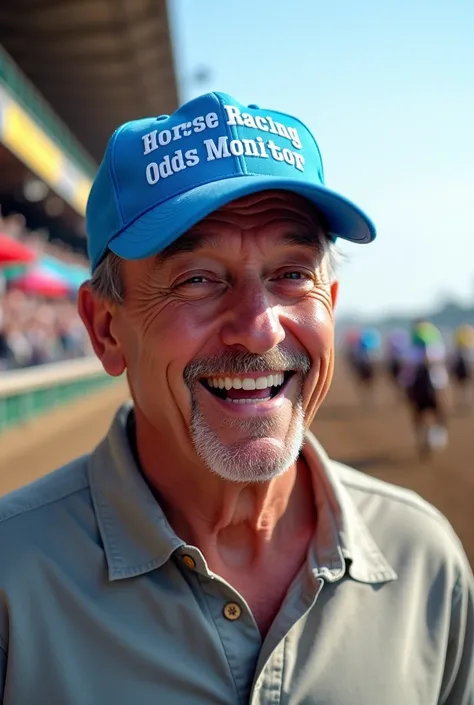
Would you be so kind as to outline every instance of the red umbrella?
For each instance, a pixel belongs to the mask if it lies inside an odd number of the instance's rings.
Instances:
[[[27,264],[35,261],[37,257],[36,253],[30,248],[23,243],[14,239],[3,233],[0,233],[0,265],[5,264]]]
[[[71,291],[68,283],[48,270],[38,267],[30,270],[28,273],[12,282],[12,286],[24,292],[41,296],[53,298],[59,298],[67,296]]]

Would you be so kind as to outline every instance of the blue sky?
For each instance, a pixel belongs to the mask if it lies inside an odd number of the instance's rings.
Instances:
[[[274,0],[170,0],[170,11],[181,102],[211,89],[230,93],[239,101],[290,112],[302,119],[315,134],[323,155],[327,185],[356,202],[373,218],[378,230],[377,240],[369,246],[339,244],[347,259],[341,269],[340,313],[373,316],[395,311],[423,311],[450,297],[464,303],[474,300],[474,3],[470,0],[399,0],[385,3],[372,0],[294,0],[277,4]],[[209,70],[209,79],[201,83],[194,79],[201,67]]]

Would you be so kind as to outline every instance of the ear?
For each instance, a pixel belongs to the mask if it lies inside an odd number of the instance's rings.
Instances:
[[[91,289],[89,282],[85,282],[80,288],[78,294],[78,308],[79,314],[87,330],[94,351],[108,374],[112,376],[120,376],[124,371],[126,366],[120,343],[114,336],[112,332],[112,323],[117,311],[117,305],[98,297]]]
[[[331,285],[331,290],[330,288],[331,294],[331,299],[333,308],[334,310],[336,305],[339,289],[339,283],[338,281],[334,281]]]

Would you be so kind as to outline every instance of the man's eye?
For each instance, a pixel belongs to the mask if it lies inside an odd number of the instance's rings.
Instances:
[[[192,284],[195,284],[210,283],[210,279],[204,276],[200,275],[196,275],[182,282],[181,282],[180,286]]]
[[[306,278],[304,274],[302,272],[298,271],[291,271],[289,272],[285,272],[282,276],[282,278],[296,280]]]
[[[282,273],[275,278],[282,280],[303,281],[307,281],[309,278],[309,274],[300,270],[291,270]]]
[[[173,287],[177,297],[180,297],[185,300],[194,301],[207,299],[221,295],[225,290],[225,283],[218,277],[211,273],[210,275],[202,274],[195,274],[175,283]]]

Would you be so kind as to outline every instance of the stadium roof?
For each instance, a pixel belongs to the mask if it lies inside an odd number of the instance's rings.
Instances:
[[[119,124],[137,117],[172,112],[178,104],[176,80],[166,0],[0,0],[0,43],[59,115],[97,164],[101,159],[108,137]]]

